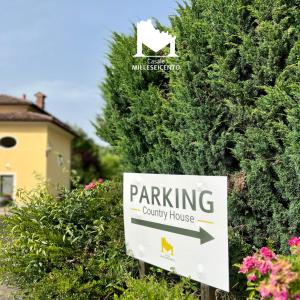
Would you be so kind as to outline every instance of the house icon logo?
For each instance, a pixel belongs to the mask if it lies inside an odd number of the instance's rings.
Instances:
[[[146,20],[148,21],[141,21],[137,23],[137,52],[133,57],[178,57],[175,52],[175,43],[176,37],[171,35],[167,32],[161,32],[153,26],[151,19]],[[169,45],[170,45],[170,51],[168,55],[158,56],[160,55],[147,56],[143,54],[143,45],[147,46],[150,49],[155,52],[157,52],[162,49]]]
[[[164,253],[171,254],[171,256],[174,256],[174,249],[173,245],[172,245],[167,241],[166,237],[162,237],[161,240],[161,252]]]

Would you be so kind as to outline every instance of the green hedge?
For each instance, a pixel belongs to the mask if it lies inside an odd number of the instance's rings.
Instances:
[[[146,59],[133,57],[135,50],[135,34],[127,35],[114,34],[112,41],[106,78],[102,88],[106,105],[103,115],[98,118],[98,134],[116,148],[122,156],[128,171],[209,175],[230,175],[229,208],[229,220],[234,239],[230,241],[232,263],[237,262],[252,249],[272,240],[276,248],[286,251],[286,239],[300,231],[300,89],[300,19],[299,0],[228,0],[191,0],[178,7],[177,16],[171,17],[171,26],[168,30],[177,37],[176,41],[178,58],[168,59],[168,63],[180,64],[181,71],[132,71],[132,64],[146,63]]]

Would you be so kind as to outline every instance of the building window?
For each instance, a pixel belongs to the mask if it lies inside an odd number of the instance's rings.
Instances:
[[[57,157],[57,162],[59,166],[63,166],[64,164],[64,158],[62,154],[58,154]]]
[[[13,197],[14,185],[14,176],[12,175],[0,175],[0,195],[11,195],[9,196]]]
[[[15,138],[13,137],[6,136],[6,137],[1,138],[0,141],[0,146],[4,147],[5,148],[11,148],[15,146],[16,144],[17,143]]]

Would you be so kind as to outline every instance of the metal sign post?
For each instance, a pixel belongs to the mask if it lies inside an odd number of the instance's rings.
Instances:
[[[146,276],[149,270],[150,266],[150,265],[141,260],[138,260],[139,266],[139,277],[142,278]]]
[[[201,283],[201,299],[206,300],[216,300],[216,298],[215,293],[216,289],[207,285]]]

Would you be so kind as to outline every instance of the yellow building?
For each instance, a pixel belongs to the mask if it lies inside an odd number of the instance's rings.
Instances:
[[[24,95],[22,99],[0,94],[0,195],[10,195],[14,200],[16,196],[17,189],[24,189],[29,190],[37,186],[41,180],[47,181],[50,191],[54,191],[54,187],[58,185],[62,185],[68,188],[70,184],[71,141],[75,134],[68,126],[56,118],[52,115],[45,111],[45,100],[46,96],[41,93],[37,93],[35,103],[28,101]]]

